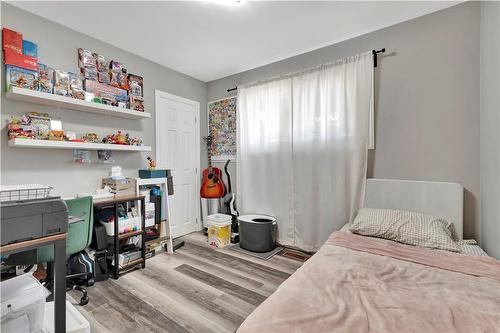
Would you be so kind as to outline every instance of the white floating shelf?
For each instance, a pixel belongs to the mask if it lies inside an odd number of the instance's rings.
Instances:
[[[68,97],[16,87],[12,86],[6,94],[6,98],[8,99],[56,107],[98,114],[107,116],[111,116],[132,119],[139,119],[150,118],[151,114],[149,113],[126,109],[113,106],[75,99]]]
[[[122,151],[139,152],[143,151],[147,152],[152,150],[150,146],[142,146],[122,145],[114,144],[94,143],[80,142],[58,141],[44,140],[22,139],[15,139],[7,141],[10,147],[33,148],[41,148],[64,149],[74,149],[97,150],[105,150]]]

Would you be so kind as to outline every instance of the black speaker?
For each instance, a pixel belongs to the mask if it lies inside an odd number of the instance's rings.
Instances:
[[[107,255],[107,250],[105,250],[100,252],[96,252],[94,255],[94,280],[97,281],[102,281],[107,280],[109,276],[108,274],[107,259],[106,261]]]

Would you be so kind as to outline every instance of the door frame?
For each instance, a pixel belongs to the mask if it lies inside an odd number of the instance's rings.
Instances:
[[[200,231],[203,227],[201,220],[201,214],[199,205],[200,199],[199,190],[201,185],[200,174],[201,159],[200,154],[201,154],[200,137],[200,103],[196,101],[185,98],[156,89],[155,90],[155,159],[157,158],[159,149],[159,134],[158,125],[159,123],[158,118],[159,113],[156,107],[161,97],[190,105],[195,107],[195,123],[198,125],[195,129],[195,142],[197,143],[196,147],[192,147],[196,150],[196,156],[195,161],[196,165],[195,170],[195,182],[196,190],[193,192],[196,197],[197,205],[195,205],[195,231]]]

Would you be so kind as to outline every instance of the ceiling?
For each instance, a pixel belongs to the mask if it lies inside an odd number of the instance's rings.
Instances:
[[[254,68],[338,42],[455,5],[459,2],[425,1],[404,2],[346,1],[289,1],[267,2],[244,1],[237,5],[227,6],[222,5],[218,3],[207,1],[166,2],[154,1],[118,1],[84,1],[7,1],[16,6],[158,63],[206,82]],[[132,21],[125,19],[118,20],[127,25],[125,30],[123,24],[109,24],[109,19],[133,17]],[[91,16],[95,24],[88,24]]]

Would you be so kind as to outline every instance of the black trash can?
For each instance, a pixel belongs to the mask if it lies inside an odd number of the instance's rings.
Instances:
[[[243,249],[254,252],[267,252],[271,251],[275,248],[276,238],[276,219],[271,216],[252,214],[247,215],[238,216],[238,222],[240,243],[240,247]]]

